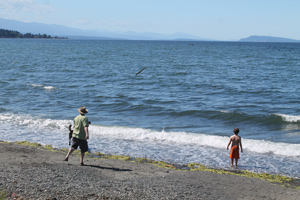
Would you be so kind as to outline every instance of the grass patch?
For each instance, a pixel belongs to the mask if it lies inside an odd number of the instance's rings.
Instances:
[[[2,200],[6,199],[7,195],[7,191],[6,193],[3,189],[1,192],[0,190],[0,200]]]
[[[42,145],[38,143],[34,143],[26,141],[16,141],[18,142],[13,142],[16,144],[30,146],[38,147],[42,147]]]
[[[100,158],[109,159],[119,160],[126,161],[130,161],[131,159],[131,157],[127,156],[113,155],[102,155],[102,157]]]
[[[50,151],[57,151],[57,149],[53,148],[52,145],[46,145],[43,147]]]
[[[102,159],[112,159],[126,161],[134,162],[139,163],[147,164],[151,164],[158,167],[169,169],[176,169],[176,167],[171,164],[169,164],[163,161],[158,161],[152,160],[145,158],[133,158],[129,156],[115,155],[106,155],[102,153],[96,153],[97,157],[99,156]]]
[[[288,187],[292,185],[297,188],[300,188],[300,184],[298,180],[286,176],[280,175],[274,175],[266,173],[257,173],[244,170],[232,170],[214,169],[208,168],[200,164],[195,163],[191,163],[187,166],[190,168],[190,171],[209,171],[214,173],[223,174],[235,175],[247,177],[252,178],[256,178],[268,181],[272,183],[277,183],[282,185]]]

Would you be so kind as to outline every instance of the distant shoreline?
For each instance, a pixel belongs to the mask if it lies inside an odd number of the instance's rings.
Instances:
[[[4,38],[21,39],[67,39],[69,38],[54,36],[54,37],[50,35],[44,34],[37,34],[27,33],[23,34],[19,32],[14,30],[0,29],[0,38]]]
[[[69,38],[1,38],[0,36],[0,39],[15,39],[30,40],[69,40]]]

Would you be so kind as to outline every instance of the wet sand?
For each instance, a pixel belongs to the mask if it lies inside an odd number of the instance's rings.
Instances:
[[[227,174],[219,174],[207,171],[183,171],[172,169],[161,168],[153,165],[126,161],[107,159],[96,159],[90,156],[86,156],[85,161],[85,166],[79,166],[79,157],[72,154],[68,162],[62,161],[67,153],[60,151],[51,151],[41,147],[37,147],[0,142],[0,192],[5,193],[8,199],[187,199],[220,200],[235,199],[239,200],[274,199],[284,199],[288,200],[299,199],[300,193],[300,189],[296,189],[292,187],[285,187],[259,179]]]

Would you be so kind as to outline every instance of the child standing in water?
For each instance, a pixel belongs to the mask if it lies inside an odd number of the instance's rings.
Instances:
[[[233,167],[233,159],[235,159],[235,165],[237,168],[237,164],[239,157],[239,145],[241,149],[241,152],[243,152],[241,140],[241,138],[242,137],[238,136],[239,132],[239,130],[238,128],[234,128],[233,133],[234,131],[234,135],[230,137],[230,138],[229,142],[227,146],[227,151],[229,148],[230,143],[231,145],[231,149],[230,153],[229,158],[231,158],[231,167]]]

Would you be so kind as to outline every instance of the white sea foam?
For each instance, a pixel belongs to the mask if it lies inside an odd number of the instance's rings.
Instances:
[[[300,115],[293,115],[279,114],[275,113],[275,115],[282,117],[283,120],[287,122],[299,122],[300,120]]]
[[[192,146],[201,146],[221,149],[225,149],[229,140],[229,136],[208,135],[199,133],[173,132],[157,131],[147,129],[116,126],[108,127],[110,126],[90,125],[90,133],[92,137],[106,138],[112,140],[123,140],[135,142],[144,142],[151,143],[154,145],[159,144],[183,146],[189,145]],[[70,120],[56,120],[33,117],[28,115],[0,114],[0,122],[8,124],[12,126],[21,126],[23,129],[27,128],[36,133],[41,132],[41,130],[49,132],[63,132],[67,135],[67,126],[73,122]],[[281,156],[296,157],[300,157],[300,144],[279,143],[263,140],[246,139],[242,138],[243,150],[255,153],[264,154],[272,154]]]
[[[49,90],[58,89],[56,87],[50,86],[44,86],[43,88],[47,90]]]
[[[220,110],[221,113],[230,113],[230,111],[224,110]]]
[[[56,87],[52,86],[48,86],[37,84],[27,84],[33,87],[40,87],[45,89],[46,90],[51,90],[58,89]]]
[[[113,138],[121,138],[127,140],[148,141],[164,143],[173,143],[185,145],[198,145],[207,146],[220,147],[228,142],[228,137],[221,136],[217,136],[201,134],[190,133],[182,132],[175,132],[155,131],[148,129],[136,128],[122,127],[114,126],[116,127],[94,126],[92,128],[94,134],[101,136]]]
[[[21,115],[9,114],[5,113],[7,114],[0,114],[0,121],[7,124],[7,123],[13,126],[19,126],[32,128],[37,129],[58,129],[56,130],[66,129],[67,125],[71,123],[73,121],[69,120],[53,120],[45,118],[46,119],[43,118],[33,117],[29,115]]]
[[[43,85],[35,84],[27,84],[33,87],[43,87]]]
[[[159,132],[151,130],[138,128],[116,127],[92,126],[93,134],[105,137],[128,140],[149,141],[160,143],[174,144],[183,145],[189,145],[204,146],[216,148],[225,149],[229,141],[229,137],[225,136],[221,136],[201,134],[181,132],[167,132],[163,131]],[[271,153],[272,154],[283,156],[300,156],[300,144],[277,143],[269,141],[261,140],[246,139],[242,139],[243,147],[244,151],[249,151],[257,153],[267,154]]]

